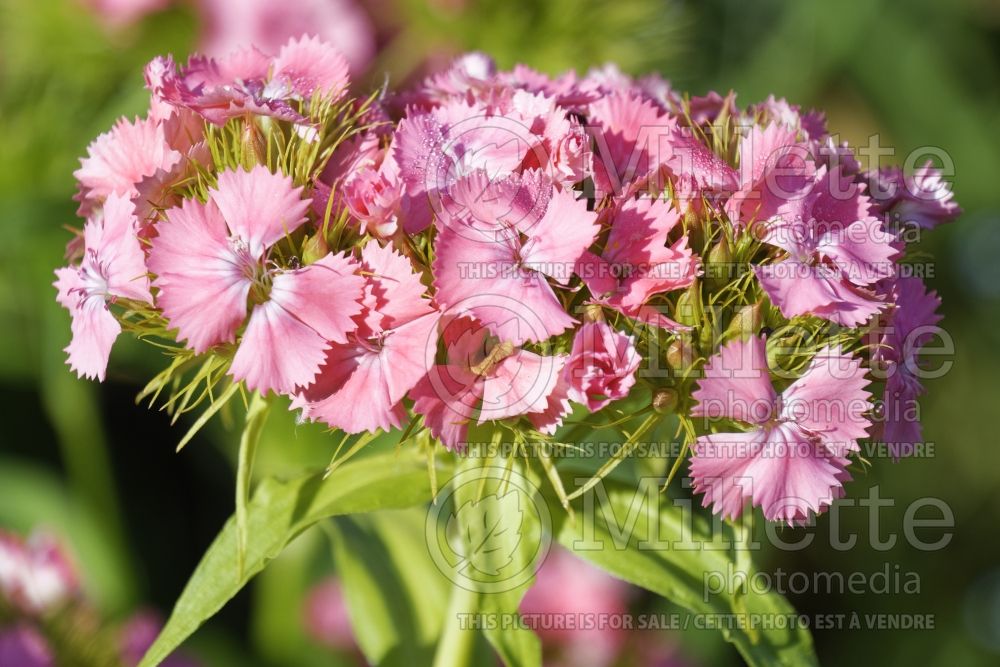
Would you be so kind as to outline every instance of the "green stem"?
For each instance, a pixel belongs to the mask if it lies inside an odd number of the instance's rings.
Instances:
[[[463,667],[471,664],[475,640],[476,630],[472,627],[462,627],[461,622],[463,615],[470,616],[478,612],[479,604],[479,593],[459,586],[453,586],[449,606],[444,621],[444,628],[434,658],[433,667]]]

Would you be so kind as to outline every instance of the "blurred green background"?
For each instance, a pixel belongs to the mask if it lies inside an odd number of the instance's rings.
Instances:
[[[735,89],[743,105],[774,94],[806,107],[825,108],[831,129],[857,145],[876,133],[902,157],[920,146],[942,147],[953,159],[955,196],[966,212],[960,222],[928,234],[923,246],[937,258],[931,284],[943,297],[944,326],[955,342],[954,368],[931,384],[924,406],[925,438],[935,444],[933,458],[877,461],[847,488],[849,497],[861,498],[875,485],[895,505],[881,511],[882,532],[900,531],[907,504],[921,497],[942,498],[955,513],[954,540],[941,551],[921,552],[901,540],[887,552],[869,547],[869,513],[843,509],[842,532],[860,535],[858,547],[839,553],[824,538],[800,553],[764,552],[764,565],[789,571],[876,572],[886,564],[920,576],[920,594],[790,595],[797,608],[807,613],[934,613],[934,631],[816,631],[815,641],[825,664],[987,665],[1000,663],[1000,451],[996,418],[1000,407],[1000,88],[1000,4],[993,0],[738,1],[490,0],[372,0],[361,5],[371,23],[378,53],[357,79],[395,85],[465,49],[487,50],[504,68],[518,61],[549,72],[616,62],[629,74],[655,70],[692,94]],[[135,406],[134,395],[161,361],[151,349],[120,339],[104,386],[77,380],[65,365],[62,349],[69,341],[69,317],[55,302],[51,281],[75,217],[73,172],[88,143],[119,116],[144,113],[141,65],[158,52],[185,56],[205,38],[203,11],[195,4],[175,3],[130,22],[112,25],[80,0],[0,0],[0,519],[0,525],[23,532],[42,524],[66,535],[92,597],[113,618],[145,604],[166,614],[201,554],[231,510],[236,435],[219,422],[177,455],[173,448],[183,431],[160,412]],[[306,573],[324,567],[316,536],[304,541],[221,614],[193,643],[208,664],[271,665],[331,664],[319,647],[305,647],[296,609]],[[336,443],[317,429],[297,425],[279,410],[270,424],[259,469],[262,475],[326,463]],[[693,664],[736,664],[739,658],[712,633],[677,636],[683,658]]]

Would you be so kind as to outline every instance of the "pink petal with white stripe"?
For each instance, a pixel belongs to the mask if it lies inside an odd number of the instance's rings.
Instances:
[[[263,392],[291,393],[295,388],[309,385],[317,375],[329,345],[316,331],[283,308],[278,302],[271,300],[255,306],[230,368],[230,373],[234,379],[244,381],[248,389]]]
[[[218,344],[235,340],[236,331],[246,317],[248,296],[251,282],[248,272],[258,259],[239,254],[229,240],[225,221],[215,203],[203,204],[195,200],[185,200],[180,207],[167,210],[165,220],[158,224],[158,237],[154,239],[148,260],[149,269],[158,275],[153,284],[159,288],[157,303],[172,328],[178,329],[178,339],[184,341],[198,354]]]
[[[329,254],[316,262],[298,270],[281,272],[274,276],[269,298],[327,340],[340,343],[346,342],[348,333],[357,327],[352,318],[363,310],[360,301],[365,280],[355,273],[358,267],[357,263],[346,255]]]
[[[265,250],[286,235],[295,231],[305,220],[310,201],[301,199],[302,188],[294,186],[291,178],[281,174],[273,174],[265,166],[259,165],[248,172],[241,169],[219,173],[217,186],[209,191],[210,198],[218,207],[232,235],[244,239],[252,257],[261,258]]]

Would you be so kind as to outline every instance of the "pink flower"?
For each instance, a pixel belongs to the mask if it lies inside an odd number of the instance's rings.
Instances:
[[[778,209],[787,201],[802,197],[802,191],[809,187],[814,178],[815,168],[809,144],[799,141],[797,128],[773,122],[765,127],[754,125],[739,143],[739,188],[725,205],[731,221],[738,226],[749,224],[754,221],[766,221],[778,213]]]
[[[762,508],[766,519],[795,523],[805,521],[811,513],[819,513],[842,494],[842,485],[848,478],[848,454],[859,449],[857,440],[865,436],[871,423],[864,415],[872,406],[869,393],[863,389],[868,383],[860,359],[843,353],[838,347],[827,347],[817,353],[801,376],[779,395],[774,389],[768,371],[764,337],[755,337],[743,342],[732,340],[710,359],[693,397],[699,402],[690,413],[708,420],[727,419],[738,423],[747,430],[712,433],[699,436],[693,449],[691,472],[696,492],[705,494],[704,503],[723,517],[735,518],[741,514],[745,499]]]
[[[368,166],[358,169],[346,178],[342,186],[344,200],[349,211],[361,223],[360,228],[361,233],[367,233],[379,238],[386,238],[393,235],[397,228],[397,211],[401,203],[402,195],[402,184],[395,175],[388,175],[381,170]]]
[[[924,166],[917,169],[904,179],[905,188],[898,203],[890,213],[903,224],[911,224],[924,229],[931,229],[941,224],[954,221],[963,211],[954,200],[950,184],[944,180],[941,171],[933,167],[932,162],[928,161]]]
[[[433,366],[430,371],[410,392],[414,413],[424,416],[424,424],[448,449],[461,450],[466,444],[468,425],[475,418],[479,423],[544,412],[548,406],[548,397],[555,389],[566,357],[540,355],[514,347],[510,342],[501,342],[491,335],[488,328],[468,318],[461,317],[448,320],[442,335],[446,350],[446,363]]]
[[[670,145],[676,129],[676,119],[664,113],[655,105],[646,99],[627,92],[616,92],[600,98],[590,105],[588,118],[590,124],[594,126],[594,136],[597,143],[594,161],[594,179],[598,198],[611,194],[616,196],[625,193],[633,182],[642,181],[671,157],[672,151],[666,148]]]
[[[811,187],[804,195],[781,206],[777,214],[768,221],[760,223],[762,241],[787,251],[788,256],[774,263],[756,266],[755,271],[763,289],[785,317],[812,314],[849,327],[862,325],[884,305],[871,289],[873,284],[894,274],[898,250],[894,245],[894,237],[885,231],[880,221],[869,213],[869,199],[855,191],[853,196],[845,197],[836,193],[830,171],[821,166]]]
[[[56,269],[57,301],[71,312],[73,339],[66,350],[71,368],[80,376],[104,380],[111,348],[121,330],[121,326],[109,309],[109,304],[119,298],[152,303],[144,254],[137,236],[138,231],[133,206],[126,197],[112,193],[107,199],[101,212],[91,217],[84,227],[84,254],[80,265]]]
[[[299,124],[307,122],[299,107],[307,103],[317,92],[329,99],[336,100],[345,94],[349,83],[347,62],[335,48],[311,36],[289,40],[272,59],[254,47],[236,51],[221,59],[198,56],[191,58],[186,66],[178,68],[170,57],[157,57],[146,66],[146,83],[153,95],[153,108],[168,106],[194,111],[216,125],[222,125],[232,118],[249,114],[269,116]]]
[[[635,373],[639,366],[641,359],[634,346],[634,337],[617,332],[605,322],[587,322],[577,332],[573,341],[573,346],[563,371],[569,387],[568,394],[570,399],[587,407],[590,412],[595,413],[614,401],[626,397],[635,382]]]
[[[58,542],[51,535],[41,532],[35,533],[26,541],[17,536],[0,531],[0,595],[11,605],[23,613],[34,616],[41,615],[53,610],[80,592],[79,582],[68,557]]]
[[[313,382],[331,342],[345,342],[355,325],[351,318],[359,312],[363,279],[354,275],[355,265],[347,256],[331,254],[305,268],[277,267],[268,250],[304,222],[309,201],[301,199],[301,188],[295,188],[290,178],[258,166],[250,171],[223,171],[205,203],[188,199],[178,208],[170,209],[158,229],[148,261],[150,269],[157,274],[158,304],[180,338],[199,354],[220,343],[235,342],[237,330],[246,318],[249,298],[254,306],[230,368],[231,375],[253,389],[286,393]]]
[[[340,582],[336,578],[330,577],[317,585],[310,591],[305,603],[305,627],[310,637],[316,641],[335,649],[355,649],[356,643],[348,610]]]
[[[554,190],[548,180],[528,176],[491,182],[483,172],[475,172],[451,190],[451,200],[459,204],[442,218],[444,226],[437,239],[433,268],[437,302],[456,313],[466,313],[484,323],[497,337],[518,345],[526,341],[541,341],[560,333],[576,322],[565,310],[546,277],[567,285],[577,261],[592,242],[597,232],[596,214],[587,210],[586,202],[575,198],[572,191]],[[535,313],[533,318],[511,318],[511,307]],[[479,197],[467,197],[471,192],[479,192]]]
[[[609,306],[628,316],[676,330],[681,326],[647,306],[648,301],[657,294],[684,288],[690,285],[699,271],[699,262],[688,247],[685,235],[668,246],[668,236],[679,221],[679,214],[666,201],[646,199],[627,200],[614,211],[609,235],[601,256],[586,251],[577,263],[576,271],[590,290],[596,302]]]
[[[278,0],[198,0],[196,4],[203,18],[203,32],[199,49],[208,56],[220,57],[251,43],[267,53],[277,52],[287,40],[304,35],[315,35],[327,43],[335,44],[349,62],[353,72],[360,73],[365,69],[375,53],[375,41],[374,26],[363,8],[354,0],[299,0],[289,3]]]
[[[182,158],[181,153],[171,148],[167,142],[162,124],[153,118],[140,119],[130,122],[122,117],[111,130],[101,135],[88,146],[88,157],[81,159],[81,167],[74,172],[80,187],[81,211],[86,212],[113,194],[122,195],[130,198],[136,194],[138,184],[145,178],[155,175],[159,170],[170,171]]]
[[[365,308],[356,318],[356,329],[344,340],[330,344],[322,369],[315,382],[300,392],[293,401],[292,408],[302,408],[303,418],[322,421],[349,434],[402,426],[406,415],[402,400],[432,366],[437,346],[437,312],[424,297],[425,287],[407,259],[388,246],[383,248],[375,241],[369,241],[361,251],[361,272],[366,278],[363,303]]]
[[[887,310],[886,327],[873,353],[873,366],[877,366],[885,375],[886,381],[880,417],[884,420],[881,440],[889,444],[896,458],[904,451],[923,440],[917,398],[925,392],[921,381],[920,350],[938,331],[937,325],[942,316],[936,312],[942,302],[936,292],[928,290],[919,277],[898,277],[891,281],[890,295],[894,305]]]
[[[610,575],[562,548],[553,548],[537,572],[534,585],[526,592],[518,610],[528,623],[537,622],[539,633],[546,647],[558,649],[560,663],[580,667],[604,667],[614,663],[628,636],[624,630],[616,626],[598,627],[598,621],[626,614],[631,591],[628,584]],[[593,628],[583,624],[558,624],[558,619],[567,617],[594,622]]]

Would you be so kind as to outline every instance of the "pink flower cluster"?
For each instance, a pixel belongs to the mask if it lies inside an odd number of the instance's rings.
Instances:
[[[93,649],[93,632],[101,623],[86,599],[78,572],[63,544],[49,532],[36,531],[26,539],[0,529],[0,611],[5,612],[0,620],[0,665],[15,667],[55,667],[61,663],[46,635],[55,626],[67,626],[55,631],[59,637],[58,645],[63,652],[75,650],[69,647],[84,627],[87,631],[86,641],[89,649]],[[162,623],[154,613],[140,612],[129,618],[113,635],[118,645],[114,649],[122,664],[128,667],[137,665],[162,628]],[[168,657],[162,664],[168,667],[197,667],[197,663],[178,653]]]
[[[273,58],[251,47],[219,59],[196,57],[180,68],[169,58],[156,58],[145,70],[151,101],[147,118],[121,122],[93,143],[77,175],[85,227],[68,267],[57,270],[58,299],[74,318],[68,361],[77,374],[102,379],[125,310],[154,313],[190,353],[226,358],[230,377],[248,389],[285,395],[303,416],[351,434],[404,427],[415,419],[447,448],[463,449],[471,428],[500,421],[543,437],[554,434],[576,405],[594,413],[629,396],[635,387],[678,390],[681,414],[701,419],[691,461],[696,488],[719,513],[736,517],[748,499],[769,518],[800,522],[841,495],[850,457],[878,415],[866,387],[873,364],[892,370],[884,392],[893,400],[913,400],[922,392],[915,363],[939,304],[919,279],[901,276],[905,226],[932,227],[959,214],[947,185],[930,165],[907,177],[895,171],[862,172],[848,147],[830,139],[822,116],[773,98],[741,110],[732,94],[684,98],[656,75],[635,81],[612,67],[552,78],[523,66],[500,72],[486,55],[472,53],[407,91],[383,95],[369,105],[350,100],[346,60],[317,38],[291,39]],[[809,349],[793,382],[780,381],[760,321],[736,339],[698,335],[708,324],[679,307],[709,303],[709,269],[730,262],[737,271],[723,287],[737,306],[766,307],[768,330],[795,320],[847,336]],[[700,356],[660,377],[642,373],[663,339],[701,345]],[[312,106],[319,101],[342,102],[358,110],[358,126],[330,144]],[[915,420],[886,419],[882,437],[903,443],[920,437]],[[292,172],[274,157],[293,144],[313,156],[312,170]],[[252,148],[253,165],[225,159],[226,135]],[[898,184],[891,197],[871,198],[867,190],[875,180]],[[857,341],[876,326],[884,334],[867,348]]]

